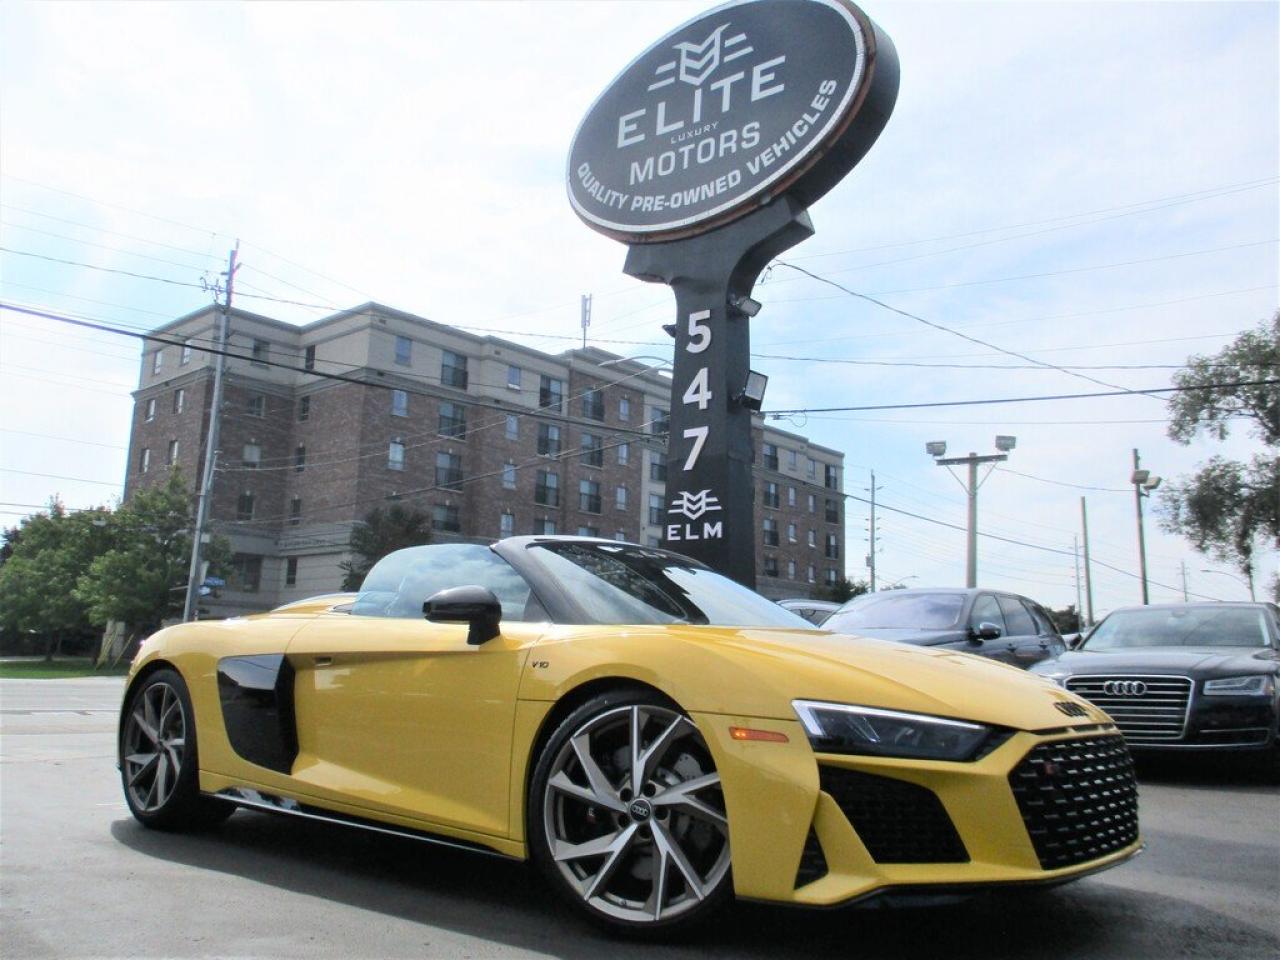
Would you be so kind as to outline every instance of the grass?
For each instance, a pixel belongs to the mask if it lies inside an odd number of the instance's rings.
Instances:
[[[98,676],[124,676],[128,670],[128,663],[124,662],[115,667],[106,667],[96,671],[91,658],[66,658],[47,662],[42,659],[0,660],[0,679],[65,679]]]

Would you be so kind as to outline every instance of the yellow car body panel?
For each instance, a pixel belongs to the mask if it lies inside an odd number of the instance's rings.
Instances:
[[[802,630],[688,626],[570,626],[503,622],[500,635],[477,647],[466,643],[466,625],[351,615],[328,602],[299,605],[259,617],[172,627],[150,638],[133,664],[130,682],[157,662],[176,666],[190,689],[199,735],[200,784],[206,793],[241,788],[273,793],[322,808],[470,841],[508,855],[523,857],[530,774],[552,710],[586,683],[627,680],[656,688],[689,713],[708,745],[720,775],[728,821],[735,891],[739,896],[809,905],[832,905],[895,886],[1053,881],[1085,873],[1134,855],[1141,843],[1063,870],[1042,870],[1009,785],[1009,773],[1036,744],[1114,730],[1105,713],[1078,697],[1020,670],[965,654]],[[972,763],[815,754],[791,704],[797,697],[958,718],[1017,731],[993,752]],[[820,789],[819,763],[919,784],[937,795],[969,852],[967,863],[876,863],[833,798]],[[289,773],[268,769],[238,755],[226,733],[218,686],[220,658],[283,654],[292,666],[298,753]],[[829,871],[821,879],[796,887],[797,868],[811,828],[821,843]],[[785,735],[785,742],[733,739],[733,726]]]

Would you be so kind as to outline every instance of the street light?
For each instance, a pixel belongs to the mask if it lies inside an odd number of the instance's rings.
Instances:
[[[927,442],[926,453],[934,458],[937,465],[949,468],[955,465],[966,465],[968,469],[968,481],[967,486],[957,475],[952,474],[966,491],[968,499],[968,523],[966,565],[966,585],[971,588],[976,587],[977,553],[977,496],[980,486],[991,476],[995,463],[1008,460],[1008,452],[1016,448],[1016,436],[999,435],[994,439],[999,454],[980,456],[972,452],[966,457],[943,458],[947,445],[945,441]],[[990,463],[991,467],[980,482],[977,471],[978,464]]]
[[[1149,596],[1142,501],[1158,488],[1162,480],[1160,476],[1153,476],[1149,470],[1140,468],[1139,451],[1135,448],[1133,452],[1133,468],[1130,480],[1134,487],[1137,523],[1142,599],[1143,605],[1149,605]]]
[[[1249,591],[1251,601],[1256,601],[1256,597],[1251,565],[1248,569],[1248,581],[1242,578],[1227,572],[1208,569],[1201,569],[1199,572],[1226,576],[1247,587]]]

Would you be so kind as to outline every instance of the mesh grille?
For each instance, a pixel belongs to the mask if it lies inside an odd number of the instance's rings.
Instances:
[[[1096,859],[1132,844],[1138,838],[1137,789],[1132,762],[1123,736],[1112,735],[1045,743],[1033,748],[1009,775],[1009,781],[1042,869],[1056,869]]]
[[[794,885],[798,888],[819,879],[828,873],[828,865],[820,843],[815,831],[811,825],[806,841]]]
[[[943,863],[968,862],[969,856],[950,818],[938,797],[926,788],[900,780],[826,766],[819,766],[821,788],[832,797],[844,813],[875,861],[881,863]]]

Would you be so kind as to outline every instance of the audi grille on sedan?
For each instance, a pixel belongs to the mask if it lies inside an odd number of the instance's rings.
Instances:
[[[375,564],[358,593],[298,603],[255,617],[172,626],[148,638],[132,665],[121,714],[119,749],[125,799],[145,826],[177,830],[220,822],[238,808],[306,817],[531,861],[543,881],[586,917],[627,933],[674,929],[704,920],[733,896],[804,906],[850,904],[907,889],[917,894],[1061,883],[1119,864],[1140,851],[1135,778],[1124,738],[1100,708],[1044,679],[968,654],[827,633],[691,559],[657,549],[588,538],[516,537],[489,545],[445,544],[400,549]]]

